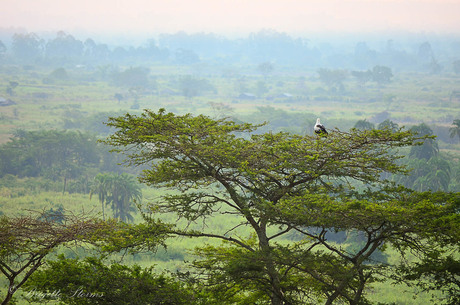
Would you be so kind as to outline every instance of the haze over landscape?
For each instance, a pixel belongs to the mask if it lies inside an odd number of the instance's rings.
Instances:
[[[0,304],[69,304],[282,305],[291,304],[458,305],[460,298],[460,0],[52,0],[0,0]]]
[[[181,31],[192,32],[210,32],[228,35],[241,35],[266,29],[270,29],[294,35],[300,35],[326,33],[355,33],[376,34],[384,31],[441,34],[456,34],[460,28],[460,19],[457,14],[460,10],[460,1],[450,0],[410,0],[406,1],[392,0],[387,1],[377,0],[328,0],[324,1],[314,0],[305,1],[299,0],[222,0],[218,1],[210,0],[185,1],[181,0],[156,1],[140,0],[127,1],[115,0],[85,0],[77,1],[45,0],[41,1],[19,0],[2,0],[0,16],[0,28],[21,28],[28,31],[41,32],[46,31],[55,32],[60,30],[72,33],[105,34],[122,34],[129,37]]]

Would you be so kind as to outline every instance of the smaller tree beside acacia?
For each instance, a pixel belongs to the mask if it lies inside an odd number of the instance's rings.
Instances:
[[[110,263],[99,258],[89,257],[81,260],[77,259],[69,259],[59,256],[57,260],[48,262],[48,267],[41,269],[34,273],[24,288],[30,292],[25,294],[28,300],[42,303],[45,301],[59,299],[60,304],[79,305],[145,304],[183,305],[196,304],[193,293],[186,288],[184,284],[165,274],[155,274],[153,267],[143,268],[137,265],[129,266],[114,262]]]
[[[47,212],[39,212],[21,216],[0,216],[0,273],[7,278],[8,287],[6,293],[3,297],[2,305],[8,304],[16,291],[22,287],[35,271],[45,264],[46,257],[60,246],[68,244],[93,245],[104,251],[114,252],[129,248],[133,251],[155,250],[161,243],[170,227],[160,223],[152,227],[141,225],[134,226],[113,220],[107,222],[85,215],[77,214],[61,213],[57,215]]]
[[[14,294],[43,263],[46,256],[58,247],[66,243],[71,242],[83,241],[93,235],[96,231],[101,229],[102,225],[99,221],[76,215],[59,215],[59,221],[56,221],[55,216],[48,213],[39,213],[32,215],[12,217],[1,216],[0,221],[0,272],[8,279],[8,288],[2,304],[8,304]]]
[[[177,115],[161,110],[157,113],[146,110],[141,116],[129,115],[109,119],[109,124],[118,130],[105,141],[118,148],[114,150],[127,154],[127,164],[149,166],[139,179],[148,185],[173,191],[151,206],[157,212],[172,212],[190,222],[205,221],[216,215],[232,215],[241,220],[240,225],[223,228],[222,232],[205,230],[190,230],[188,226],[174,228],[172,233],[192,237],[211,237],[224,241],[223,246],[204,246],[195,250],[203,258],[194,262],[200,280],[204,281],[210,297],[218,304],[332,304],[338,302],[358,305],[366,303],[366,288],[378,279],[388,264],[374,259],[376,251],[384,252],[390,244],[403,253],[409,248],[422,254],[427,252],[427,245],[439,235],[454,234],[448,228],[459,224],[459,220],[455,213],[459,198],[450,194],[425,193],[421,194],[395,186],[382,178],[382,174],[402,174],[408,171],[398,164],[397,148],[414,145],[417,139],[411,131],[385,129],[381,130],[353,130],[346,132],[332,129],[327,137],[303,136],[280,132],[259,134],[253,133],[260,125],[240,124],[224,119],[215,120],[205,116]],[[348,248],[332,241],[331,237],[336,231],[356,235],[359,242]],[[301,237],[286,244],[286,239],[294,233]],[[245,228],[238,233],[235,228]]]

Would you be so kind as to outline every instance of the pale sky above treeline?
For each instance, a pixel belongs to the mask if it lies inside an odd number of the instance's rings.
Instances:
[[[264,29],[270,29],[291,34],[319,33],[323,32],[336,33],[368,33],[386,31],[400,31],[456,34],[460,33],[460,0],[187,0],[25,0],[0,0],[0,28],[21,28],[30,31],[63,31],[70,32],[81,31],[99,33],[150,34],[183,31],[191,33],[200,32],[218,33],[230,35],[235,35],[258,31]]]

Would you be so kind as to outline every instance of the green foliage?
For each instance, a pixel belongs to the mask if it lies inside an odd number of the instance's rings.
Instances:
[[[438,145],[433,134],[433,130],[429,126],[424,123],[413,127],[410,129],[415,133],[421,136],[425,136],[426,137],[423,141],[419,141],[420,145],[412,147],[409,156],[413,156],[419,159],[423,159],[427,160],[438,155],[439,150]]]
[[[353,77],[355,77],[360,84],[363,85],[372,80],[373,78],[372,71],[370,70],[366,70],[368,71],[352,71],[351,73]]]
[[[399,128],[398,124],[395,123],[388,119],[387,119],[379,124],[378,123],[377,129],[382,129],[387,128],[394,132],[396,132]]]
[[[452,124],[453,126],[449,129],[450,133],[450,137],[453,138],[456,136],[460,139],[460,119],[455,119]]]
[[[164,195],[157,203],[152,204],[152,211],[174,213],[189,223],[206,220],[215,215],[236,214],[242,219],[240,225],[249,229],[251,239],[233,234],[235,227],[227,229],[225,234],[205,230],[192,230],[187,227],[173,229],[171,233],[185,236],[218,238],[229,243],[227,247],[210,246],[196,250],[203,257],[193,264],[207,276],[207,283],[214,298],[225,297],[224,291],[232,291],[234,298],[228,299],[228,304],[239,302],[250,302],[256,298],[262,303],[278,304],[319,303],[331,304],[339,300],[355,304],[365,301],[365,287],[379,279],[376,275],[388,266],[375,254],[384,252],[389,244],[401,249],[410,248],[423,254],[426,250],[421,240],[451,244],[452,228],[458,221],[457,217],[450,219],[454,212],[451,205],[459,199],[448,194],[419,194],[393,185],[380,179],[383,173],[401,174],[406,173],[404,166],[399,166],[395,148],[409,146],[430,136],[415,137],[413,132],[401,130],[393,131],[389,128],[365,130],[353,129],[348,133],[333,129],[327,138],[295,135],[283,132],[255,134],[256,125],[237,123],[224,119],[214,120],[204,116],[177,115],[161,110],[157,113],[147,110],[139,116],[127,114],[121,117],[110,118],[108,124],[118,130],[105,141],[115,146],[116,151],[127,153],[127,162],[131,165],[150,165],[142,173],[141,180],[149,185],[162,188],[173,188],[176,192]],[[343,247],[327,240],[328,233],[344,232],[359,232],[362,241],[350,247]],[[291,231],[297,231],[303,236],[302,240],[283,245],[274,241]]]
[[[267,88],[279,92],[292,92],[297,98],[282,104],[266,99],[263,110],[257,109],[261,101],[232,100],[231,112],[221,112],[219,117],[232,117],[250,122],[268,121],[256,133],[287,131],[302,134],[309,133],[317,115],[326,118],[331,131],[334,125],[346,131],[359,119],[372,116],[386,108],[389,112],[379,116],[381,120],[389,118],[401,124],[417,124],[425,119],[438,137],[439,153],[432,159],[405,158],[414,169],[406,186],[420,190],[444,189],[446,177],[450,176],[449,189],[459,191],[459,166],[457,141],[449,139],[449,121],[458,109],[455,94],[457,79],[449,72],[435,76],[414,71],[419,68],[411,53],[388,51],[362,50],[354,55],[341,48],[340,56],[329,56],[327,48],[314,50],[298,40],[305,48],[299,49],[295,41],[283,34],[267,33],[254,37],[249,51],[228,56],[228,41],[219,42],[225,49],[214,62],[210,49],[208,55],[202,56],[202,52],[185,51],[178,54],[177,61],[194,62],[201,56],[202,64],[193,66],[169,65],[168,49],[160,59],[155,53],[155,41],[145,47],[117,48],[110,50],[107,46],[88,39],[84,44],[84,55],[66,63],[60,56],[77,56],[79,41],[68,35],[59,34],[48,50],[46,42],[35,34],[28,34],[18,38],[30,38],[30,45],[22,44],[22,56],[17,48],[5,51],[0,43],[1,60],[10,64],[2,66],[2,85],[18,104],[2,108],[0,141],[5,144],[15,127],[30,130],[57,128],[88,130],[106,136],[111,130],[101,123],[109,116],[119,116],[126,112],[135,98],[135,104],[139,109],[165,107],[176,113],[213,113],[209,108],[210,100],[226,105],[236,95],[232,84],[239,79],[238,90],[250,93],[264,79]],[[94,176],[99,172],[120,172],[115,154],[109,155],[105,150],[100,155],[100,163],[87,165],[73,178],[67,178],[66,194],[62,194],[62,180],[52,181],[45,176],[19,178],[6,175],[0,180],[1,210],[6,214],[24,213],[24,209],[58,210],[60,203],[74,211],[87,210],[100,211],[99,201],[89,201],[89,197],[68,192],[88,192]],[[173,197],[181,192],[173,189],[169,195],[153,202],[185,213],[181,221],[172,213],[155,213],[162,219],[194,233],[220,235],[235,243],[241,239],[244,244],[250,244],[246,235],[253,228],[246,226],[246,220],[228,206],[204,196],[224,189],[217,182],[201,187],[199,180],[196,185],[201,193]],[[343,68],[337,64],[345,63],[364,69],[380,62],[389,64],[396,72],[386,87],[376,86],[372,79],[372,69],[361,73],[363,86],[354,86],[348,78],[342,82],[348,91],[338,97],[333,90],[314,90],[322,85],[314,73],[321,67]],[[124,91],[125,100],[118,103],[112,98],[120,89],[111,86],[110,77],[133,66],[149,64],[162,91],[156,92],[152,77],[148,77],[150,92],[138,87],[128,93]],[[199,240],[179,238],[168,240],[168,252],[160,257],[144,254],[124,257],[146,266],[154,261],[169,270],[184,269],[183,263],[169,259],[173,258],[191,260],[185,249],[207,241],[216,246],[209,236]],[[369,290],[371,299],[380,302],[407,304],[429,303],[428,299],[412,300],[416,287],[394,286],[388,282],[378,283]],[[302,232],[293,229],[285,233],[278,224],[270,223],[267,228],[269,236],[281,234],[268,242],[275,253],[293,241],[310,240],[303,232],[320,237],[321,227],[300,228]],[[191,104],[187,98],[166,92],[169,87],[180,93],[179,81],[182,76],[190,73],[196,79],[212,84],[216,90],[202,90]],[[365,245],[362,232],[328,228],[324,236],[330,244],[337,242],[336,235],[360,236],[358,240],[341,241],[340,247],[348,253],[357,254]],[[224,290],[213,294],[217,299],[219,292],[238,303],[244,298],[249,303],[270,302],[269,290],[250,291],[254,298],[248,298],[243,286],[237,286],[226,295]],[[340,262],[328,253],[323,262],[310,259],[311,264],[326,275],[336,269],[343,275],[342,266],[350,266],[347,262]],[[75,82],[61,82],[60,86],[40,83],[54,68],[64,67]],[[254,73],[258,62],[272,60],[277,64],[276,73],[268,78]],[[285,292],[305,278],[305,273],[295,276],[294,268],[286,268],[287,276],[280,281]],[[248,212],[263,215],[267,210],[274,214],[279,213],[252,198]],[[398,251],[390,246],[373,251],[387,256],[390,264],[399,261]],[[126,229],[131,234],[114,239],[113,244],[123,244],[126,239],[140,237],[136,244],[148,236]],[[275,262],[278,267],[293,260],[302,261],[294,252],[283,251],[285,259]],[[219,61],[225,63],[231,72],[225,80],[218,77],[223,68],[214,63]],[[147,191],[155,198],[164,194],[168,188],[153,188]],[[310,294],[318,298],[319,282],[309,278],[308,287],[317,287]],[[245,257],[244,249],[235,247],[234,263],[224,260],[226,264],[237,264],[238,255]],[[280,57],[281,49],[290,51],[291,65],[285,67],[286,58]],[[189,40],[188,49],[197,39],[208,38],[183,34]],[[323,176],[325,182],[337,186],[340,179]],[[364,186],[351,179],[349,186],[363,191]],[[171,46],[171,50],[178,49],[177,42],[162,42]],[[208,271],[218,275],[209,263],[210,269],[203,269],[203,277]],[[317,304],[322,302],[306,298],[302,302]],[[204,286],[203,282],[197,281],[195,291]],[[224,304],[226,298],[221,296],[215,303]],[[441,160],[449,161],[450,173],[447,169]],[[302,79],[302,91],[297,88],[298,79]],[[35,55],[33,49],[35,37],[38,44]],[[407,249],[407,262],[413,263]],[[371,255],[371,261],[384,261]],[[264,56],[260,57],[255,50],[263,51]],[[75,253],[75,249],[66,249],[66,253]],[[265,154],[259,153],[256,158],[263,159]],[[356,205],[366,211],[366,204]],[[222,257],[227,246],[231,243],[222,246]],[[390,274],[388,269],[382,269],[383,274]],[[151,161],[141,167],[150,168]],[[53,63],[46,58],[53,54]],[[396,101],[386,98],[398,96]],[[425,214],[427,218],[440,216]],[[429,58],[424,69],[429,69]],[[426,274],[423,278],[431,279],[431,275]],[[65,176],[53,175],[59,180]],[[196,220],[189,224],[185,219]],[[390,177],[385,172],[380,177]],[[258,251],[258,244],[251,247]],[[331,266],[327,258],[336,264]],[[208,252],[212,256],[212,247]]]
[[[186,75],[179,78],[179,80],[174,84],[184,97],[190,98],[201,95],[205,92],[211,91],[212,92],[216,92],[216,88],[206,79],[201,79],[194,77],[190,75]]]
[[[322,82],[323,82],[329,87],[333,88],[338,87],[342,87],[344,81],[347,77],[347,72],[344,70],[332,70],[323,68],[318,70],[319,77]]]
[[[99,251],[104,255],[127,252],[132,254],[137,253],[148,252],[155,253],[159,247],[166,248],[165,240],[173,229],[174,225],[166,224],[159,220],[149,219],[148,223],[144,223],[133,225],[122,222],[115,219],[113,219],[100,223],[102,224],[99,229],[92,234],[88,242],[96,246]]]
[[[408,282],[419,287],[424,291],[440,291],[445,294],[440,298],[433,299],[433,301],[438,301],[441,299],[445,304],[452,305],[458,304],[460,301],[460,261],[452,254],[445,256],[442,255],[438,252],[434,251],[430,256],[426,256],[419,262],[417,262],[411,266],[401,264],[397,270],[395,279],[398,281]],[[453,250],[458,253],[458,249]]]
[[[69,77],[67,71],[63,68],[60,68],[53,70],[49,75],[50,78],[56,81],[59,80],[64,81],[62,80],[67,80]]]
[[[12,174],[21,177],[33,177],[44,176],[55,180],[61,177],[76,178],[86,167],[91,167],[98,164],[100,158],[98,149],[97,140],[94,136],[77,132],[71,132],[51,130],[47,131],[25,131],[19,130],[16,135],[11,141],[1,146],[0,149],[1,160],[0,167],[0,175]]]
[[[122,72],[115,72],[112,77],[115,86],[124,87],[148,87],[149,83],[148,77],[149,69],[141,67],[133,67],[135,68],[130,68]]]
[[[222,244],[222,246],[202,246],[195,249],[195,254],[207,258],[204,260],[197,260],[193,262],[193,266],[199,275],[203,274],[209,277],[208,285],[204,285],[203,289],[207,296],[208,301],[212,304],[270,304],[270,300],[260,287],[267,286],[265,282],[269,280],[266,276],[263,253],[253,251],[249,251],[229,244]],[[188,274],[187,280],[193,282],[195,278]],[[246,242],[253,245],[251,246],[256,246],[254,239]]]
[[[372,75],[373,81],[374,81],[381,85],[386,84],[390,82],[393,76],[391,68],[384,66],[374,66],[372,71]]]
[[[0,272],[7,281],[7,291],[2,304],[8,304],[15,292],[25,284],[32,274],[38,270],[43,264],[45,258],[57,248],[62,245],[72,242],[76,243],[85,241],[87,242],[92,240],[97,232],[101,231],[107,231],[106,224],[92,218],[81,215],[68,214],[64,215],[62,212],[58,214],[47,211],[41,213],[12,217],[4,216],[0,216]]]
[[[359,120],[354,126],[354,128],[361,130],[371,130],[375,128],[375,126],[374,124],[370,122],[365,119],[363,120]]]
[[[183,284],[164,274],[155,274],[152,268],[142,268],[138,265],[128,266],[115,263],[108,264],[100,259],[90,257],[83,260],[75,259],[69,259],[59,256],[57,260],[48,262],[48,267],[35,273],[24,288],[24,296],[33,302],[41,302],[56,299],[63,304],[81,305],[86,304],[161,304],[168,305],[189,304],[193,303],[194,297],[193,293],[185,288]]]
[[[104,217],[104,205],[110,205],[114,213],[114,217],[126,222],[127,221],[132,222],[133,220],[131,213],[135,211],[133,204],[137,203],[139,204],[142,197],[142,193],[140,185],[137,182],[134,177],[125,173],[120,174],[108,173],[98,173],[95,177],[91,187],[90,198],[91,198],[93,194],[97,194],[102,206],[103,219]]]
[[[411,285],[418,287],[423,291],[438,291],[442,292],[441,297],[437,297],[438,301],[441,299],[447,304],[451,305],[458,304],[460,293],[460,262],[458,257],[460,240],[460,197],[458,193],[454,194],[438,193],[434,194],[424,193],[419,198],[420,202],[424,202],[424,209],[428,210],[432,220],[426,224],[428,228],[425,233],[430,235],[431,244],[425,244],[425,250],[424,255],[419,257],[419,260],[410,265],[407,261],[402,260],[395,270],[395,274],[393,278],[397,283],[405,282]],[[449,213],[437,213],[435,206],[427,204],[428,196],[436,196],[433,201],[437,204],[442,204],[441,208]]]

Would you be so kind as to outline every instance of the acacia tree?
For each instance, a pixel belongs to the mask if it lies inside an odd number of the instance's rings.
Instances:
[[[127,153],[127,165],[150,165],[140,176],[141,181],[152,186],[176,190],[152,205],[156,212],[173,212],[190,222],[201,221],[205,223],[208,218],[218,214],[232,214],[242,220],[238,227],[244,227],[248,235],[244,236],[232,226],[221,232],[208,232],[205,225],[200,231],[178,227],[173,230],[175,234],[196,237],[210,237],[223,240],[224,245],[198,248],[196,252],[204,258],[193,263],[205,276],[210,295],[220,304],[246,303],[255,302],[259,304],[331,304],[339,301],[351,304],[362,304],[365,300],[365,287],[376,280],[378,272],[387,264],[372,261],[372,255],[378,250],[383,251],[389,243],[401,248],[411,246],[421,251],[425,249],[417,234],[433,228],[429,221],[441,215],[452,213],[450,196],[427,196],[420,200],[419,194],[393,186],[388,181],[379,181],[382,173],[405,173],[405,168],[396,164],[395,148],[413,144],[416,139],[411,131],[371,130],[332,131],[327,137],[303,136],[280,132],[260,134],[253,133],[260,125],[240,124],[224,119],[214,120],[202,115],[194,117],[190,114],[179,116],[161,109],[158,113],[147,110],[140,116],[128,115],[109,119],[108,125],[118,130],[106,140],[117,151]],[[340,231],[358,234],[362,242],[351,251],[328,240],[331,233]],[[287,244],[276,242],[279,238],[294,232],[302,237],[300,241]],[[447,222],[437,227],[437,231],[453,223]],[[422,209],[429,203],[431,210]]]

